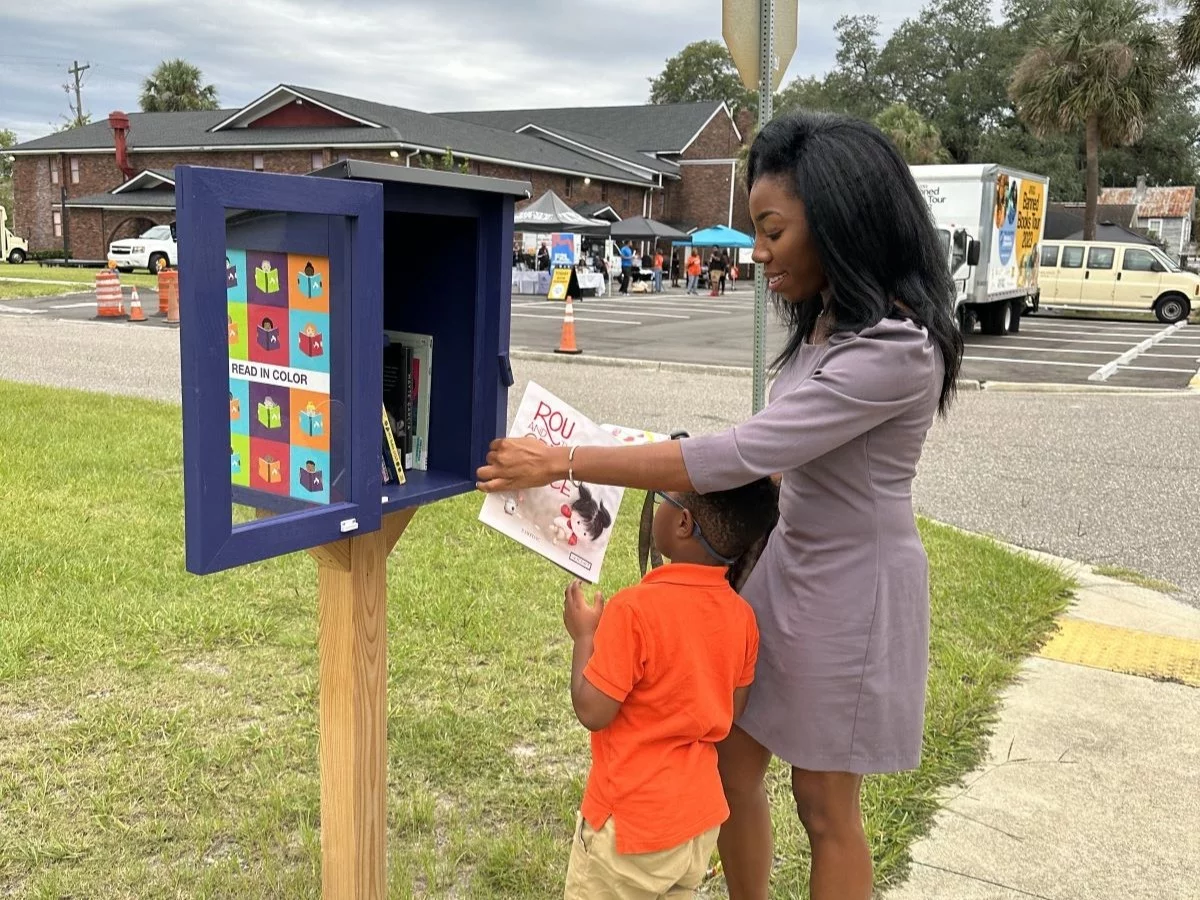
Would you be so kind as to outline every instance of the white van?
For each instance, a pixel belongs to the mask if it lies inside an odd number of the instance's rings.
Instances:
[[[1185,271],[1155,245],[1074,240],[1045,241],[1041,248],[1040,269],[1041,306],[1100,311],[1152,311],[1162,323],[1171,324],[1185,319],[1200,301],[1200,275]]]

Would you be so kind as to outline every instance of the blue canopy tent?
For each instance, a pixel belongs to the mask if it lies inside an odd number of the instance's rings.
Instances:
[[[692,234],[688,239],[675,241],[673,245],[680,246],[741,248],[749,248],[754,246],[753,238],[739,231],[723,225],[716,225],[709,228],[703,229]]]

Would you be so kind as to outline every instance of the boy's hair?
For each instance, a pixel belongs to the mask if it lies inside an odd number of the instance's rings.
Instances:
[[[778,490],[771,478],[762,478],[749,484],[729,490],[704,494],[686,493],[680,496],[681,501],[692,513],[706,539],[718,553],[728,558],[740,558],[773,529],[778,513]]]

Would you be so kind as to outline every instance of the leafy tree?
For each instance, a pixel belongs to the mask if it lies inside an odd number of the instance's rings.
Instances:
[[[998,57],[1000,29],[990,21],[989,5],[970,0],[931,0],[914,19],[905,20],[887,41],[879,57],[878,73],[890,102],[903,102],[936,126],[953,161],[963,163],[972,161],[984,133],[997,124],[1007,104],[1005,93],[1005,60]]]
[[[949,162],[949,155],[943,146],[938,129],[905,104],[894,104],[875,117],[875,124],[892,142],[910,165],[931,164]]]
[[[214,110],[219,108],[217,91],[214,85],[202,85],[203,77],[200,69],[183,59],[177,58],[162,61],[152,73],[143,82],[139,102],[143,112],[159,112],[205,110]]]
[[[1063,0],[1048,14],[1041,42],[1020,61],[1010,86],[1010,94],[1020,116],[1037,135],[1083,132],[1086,154],[1084,238],[1094,238],[1099,187],[1099,159],[1102,149],[1131,144],[1141,136],[1162,83],[1170,70],[1159,33],[1149,20],[1150,8],[1139,0]]]
[[[664,69],[657,77],[650,79],[650,102],[654,104],[705,101],[725,101],[735,115],[740,109],[757,109],[757,95],[745,88],[727,48],[717,41],[706,40],[689,44],[679,53],[667,60]]]
[[[10,221],[13,209],[13,196],[12,175],[13,157],[3,152],[7,149],[13,147],[18,142],[15,133],[7,129],[0,129],[0,204],[8,212]]]
[[[873,16],[841,16],[835,24],[834,29],[838,42],[836,57],[837,64],[824,81],[823,88],[838,111],[865,119],[872,119],[888,105],[884,98],[886,90],[881,81],[878,19]]]

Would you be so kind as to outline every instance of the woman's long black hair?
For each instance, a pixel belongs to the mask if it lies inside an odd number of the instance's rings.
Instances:
[[[945,369],[938,410],[944,414],[955,392],[964,344],[953,317],[954,285],[929,209],[905,161],[878,128],[846,116],[801,112],[778,118],[765,126],[752,144],[748,162],[748,187],[762,176],[784,176],[805,207],[808,224],[822,267],[832,289],[835,331],[860,331],[888,317],[895,304],[902,304],[940,347]],[[813,330],[823,305],[820,295],[794,304],[776,296],[776,306],[789,332],[789,340],[773,365],[777,369],[791,360]]]

